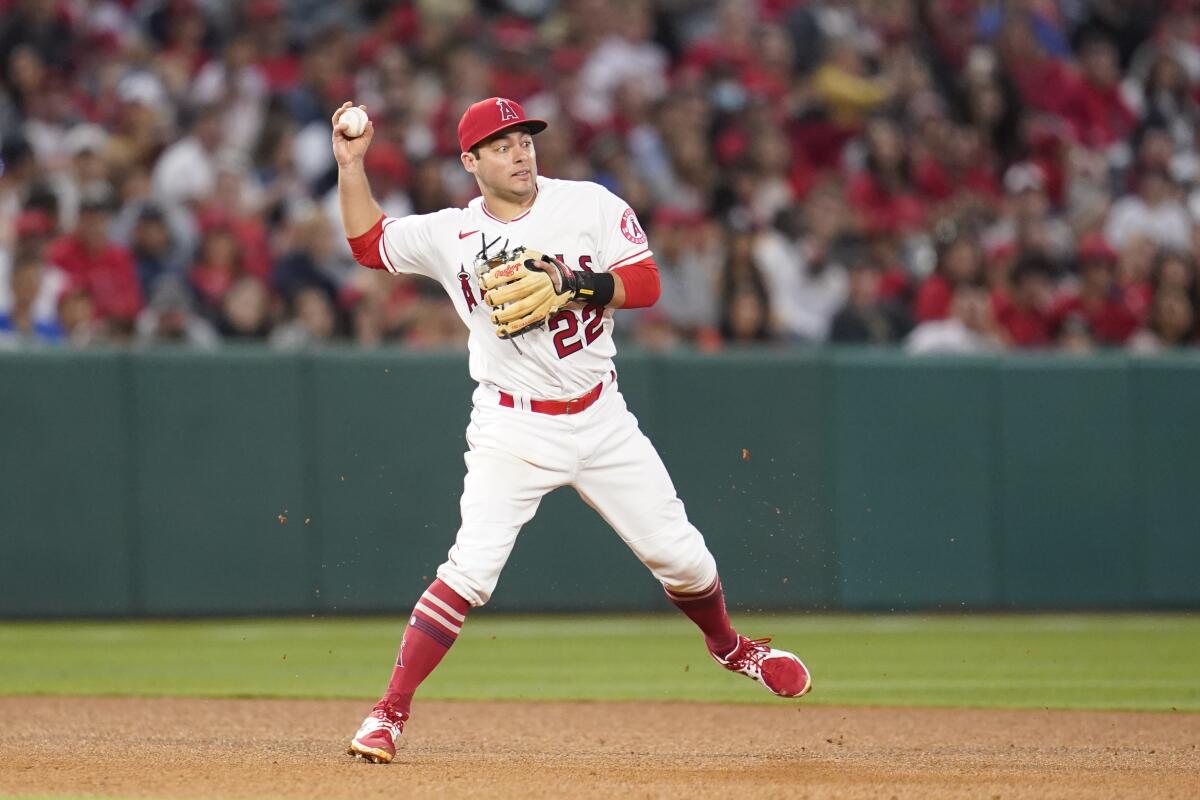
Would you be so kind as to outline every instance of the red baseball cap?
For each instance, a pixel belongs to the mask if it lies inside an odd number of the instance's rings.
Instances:
[[[472,104],[463,115],[458,125],[458,134],[461,152],[467,152],[474,146],[496,133],[518,125],[526,126],[532,135],[539,133],[548,126],[544,120],[527,118],[523,108],[516,102],[507,98],[493,97]]]

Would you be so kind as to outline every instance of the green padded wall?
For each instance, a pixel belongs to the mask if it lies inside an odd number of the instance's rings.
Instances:
[[[141,541],[142,611],[153,614],[208,613],[267,613],[305,610],[310,605],[302,578],[312,546],[311,533],[300,518],[306,501],[303,479],[308,454],[303,442],[302,399],[308,388],[302,384],[301,361],[257,351],[220,354],[144,353],[135,358],[132,419],[137,420],[129,448],[135,455],[136,525]]]
[[[840,605],[851,608],[974,607],[995,605],[999,598],[1000,570],[996,558],[994,525],[996,446],[993,421],[997,411],[994,371],[988,361],[958,361],[952,369],[939,360],[898,361],[894,355],[847,355],[834,368],[832,470],[837,492],[834,503],[841,569]]]
[[[35,615],[127,614],[137,612],[141,573],[136,570],[137,531],[132,509],[136,488],[129,479],[131,427],[127,399],[131,381],[127,363],[119,354],[40,351],[20,354],[0,354],[0,615]]]
[[[1002,499],[1000,512],[1004,533],[1001,545],[1005,604],[1017,606],[1083,607],[1135,605],[1145,600],[1143,527],[1136,511],[1141,483],[1133,462],[1134,420],[1131,408],[1130,371],[1123,360],[1046,357],[1006,361],[1000,368],[1000,420],[1001,464],[997,475]]]
[[[830,527],[830,477],[825,467],[828,461],[828,365],[813,353],[787,354],[756,349],[717,359],[700,354],[660,360],[654,373],[653,422],[644,426],[659,450],[694,523],[701,530],[717,560],[732,607],[749,608],[789,606],[827,607],[836,601],[833,583],[837,559]]]
[[[1194,353],[1157,358],[1041,356],[913,359],[889,350],[758,350],[713,355],[624,353],[618,359],[619,387],[673,476],[677,491],[717,557],[733,608],[1104,608],[1200,607],[1200,530],[1193,502],[1200,472],[1200,359]],[[457,531],[471,385],[464,355],[338,350],[283,355],[258,348],[214,353],[41,351],[0,355],[0,616],[43,616],[404,612],[431,579]],[[596,514],[566,487],[551,494],[519,538],[493,599],[494,608],[511,611],[663,609],[661,588]]]
[[[1200,508],[1196,507],[1200,491],[1200,426],[1196,420],[1200,402],[1200,361],[1193,358],[1172,357],[1137,363],[1133,371],[1132,404],[1135,432],[1133,463],[1138,474],[1139,501],[1135,509],[1145,535],[1145,601],[1149,604],[1196,606],[1200,588]]]

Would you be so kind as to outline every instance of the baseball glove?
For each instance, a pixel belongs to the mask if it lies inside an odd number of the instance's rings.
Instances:
[[[485,290],[484,300],[493,310],[491,318],[499,338],[508,339],[522,335],[543,326],[548,318],[573,299],[580,288],[580,281],[576,273],[554,257],[531,249],[518,248],[508,261],[491,267],[480,275],[480,285]]]

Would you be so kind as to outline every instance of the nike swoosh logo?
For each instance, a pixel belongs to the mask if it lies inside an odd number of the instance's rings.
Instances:
[[[460,231],[458,234],[460,240],[464,239],[474,234],[480,232],[477,230],[472,230],[465,233]]]

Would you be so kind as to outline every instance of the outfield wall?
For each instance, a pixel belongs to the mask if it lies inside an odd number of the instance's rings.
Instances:
[[[894,352],[758,351],[718,356],[624,354],[619,360],[621,390],[664,457],[694,522],[706,533],[734,605],[743,608],[945,608],[1200,607],[1200,415],[1200,359],[1041,356],[915,360]],[[443,558],[456,530],[470,384],[463,356],[345,351],[289,355],[240,349],[217,354],[48,352],[0,354],[0,617],[407,611]],[[507,610],[633,610],[665,607],[657,585],[597,516],[568,488],[550,495],[519,540],[492,604]]]

